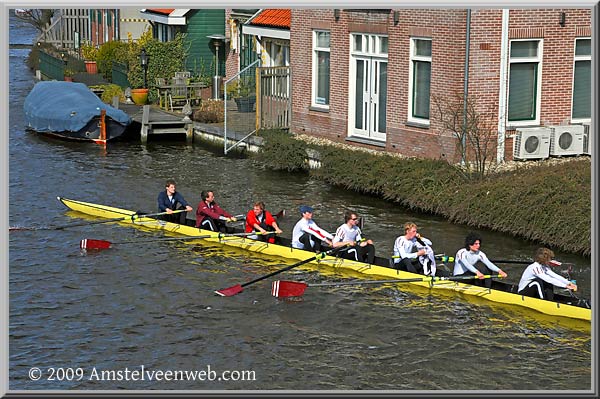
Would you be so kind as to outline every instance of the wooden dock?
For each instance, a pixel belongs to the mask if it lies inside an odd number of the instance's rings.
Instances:
[[[193,140],[193,121],[181,114],[170,113],[155,106],[149,105],[140,106],[133,104],[119,103],[117,104],[113,103],[113,106],[122,110],[130,116],[133,121],[141,125],[140,135],[142,144],[147,144],[149,136],[156,135],[172,134],[185,135],[187,143],[191,144]]]

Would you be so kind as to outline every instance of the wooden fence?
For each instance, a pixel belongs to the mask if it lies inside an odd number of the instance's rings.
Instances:
[[[113,83],[119,86],[124,89],[131,86],[128,80],[127,73],[128,72],[127,65],[114,61],[113,60],[112,67],[112,75],[111,79]]]
[[[257,68],[259,78],[258,93],[257,111],[259,119],[259,125],[261,129],[289,129],[290,125],[291,105],[291,94],[290,75],[291,71],[290,67],[281,66],[279,67],[261,67]]]
[[[64,71],[66,66],[62,59],[53,56],[42,51],[39,51],[40,74],[41,73],[44,80],[64,80]]]
[[[80,44],[82,40],[87,40],[91,37],[90,32],[90,9],[61,9],[59,14],[51,24],[48,25],[42,34],[38,37],[38,41],[46,42],[53,44],[56,48],[73,50],[79,48]]]

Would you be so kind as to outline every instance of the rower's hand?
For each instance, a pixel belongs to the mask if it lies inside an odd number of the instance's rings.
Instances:
[[[482,279],[484,279],[484,275],[479,271],[476,271],[476,274],[477,278]]]
[[[507,273],[506,273],[500,269],[498,272],[498,273],[501,278],[505,278],[507,277]]]
[[[173,210],[169,208],[166,208],[166,213],[169,214],[173,213]]]
[[[567,284],[566,288],[574,291],[577,291],[577,286],[575,284],[571,283]]]
[[[327,239],[325,239],[325,241],[329,246],[333,247],[333,242],[331,240]]]
[[[418,251],[417,254],[419,256],[425,255],[427,251],[425,250],[427,249],[422,249]]]
[[[192,207],[188,205],[185,209],[187,210],[185,211],[191,211],[194,209]]]
[[[275,230],[276,234],[281,234],[283,231],[278,228]]]
[[[232,222],[236,222],[237,220],[237,218],[233,216],[233,217],[230,218],[231,223]]]

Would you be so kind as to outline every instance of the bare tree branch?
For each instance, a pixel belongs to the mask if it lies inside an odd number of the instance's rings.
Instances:
[[[43,33],[47,25],[51,22],[52,18],[55,14],[56,10],[54,9],[28,9],[25,14],[22,15],[16,14],[16,18],[17,18],[31,25],[35,28],[41,33]]]

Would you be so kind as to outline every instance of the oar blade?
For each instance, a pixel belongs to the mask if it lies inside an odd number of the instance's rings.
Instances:
[[[302,296],[308,285],[305,283],[291,281],[287,281],[277,280],[272,283],[272,296],[280,298],[287,297],[297,297]]]
[[[94,249],[98,250],[103,249],[107,249],[111,247],[112,243],[108,241],[103,240],[91,239],[83,239],[80,243],[80,248],[83,249]]]
[[[243,291],[243,287],[239,284],[236,285],[228,288],[227,288],[215,291],[214,292],[218,295],[222,296],[227,297],[233,296]]]

